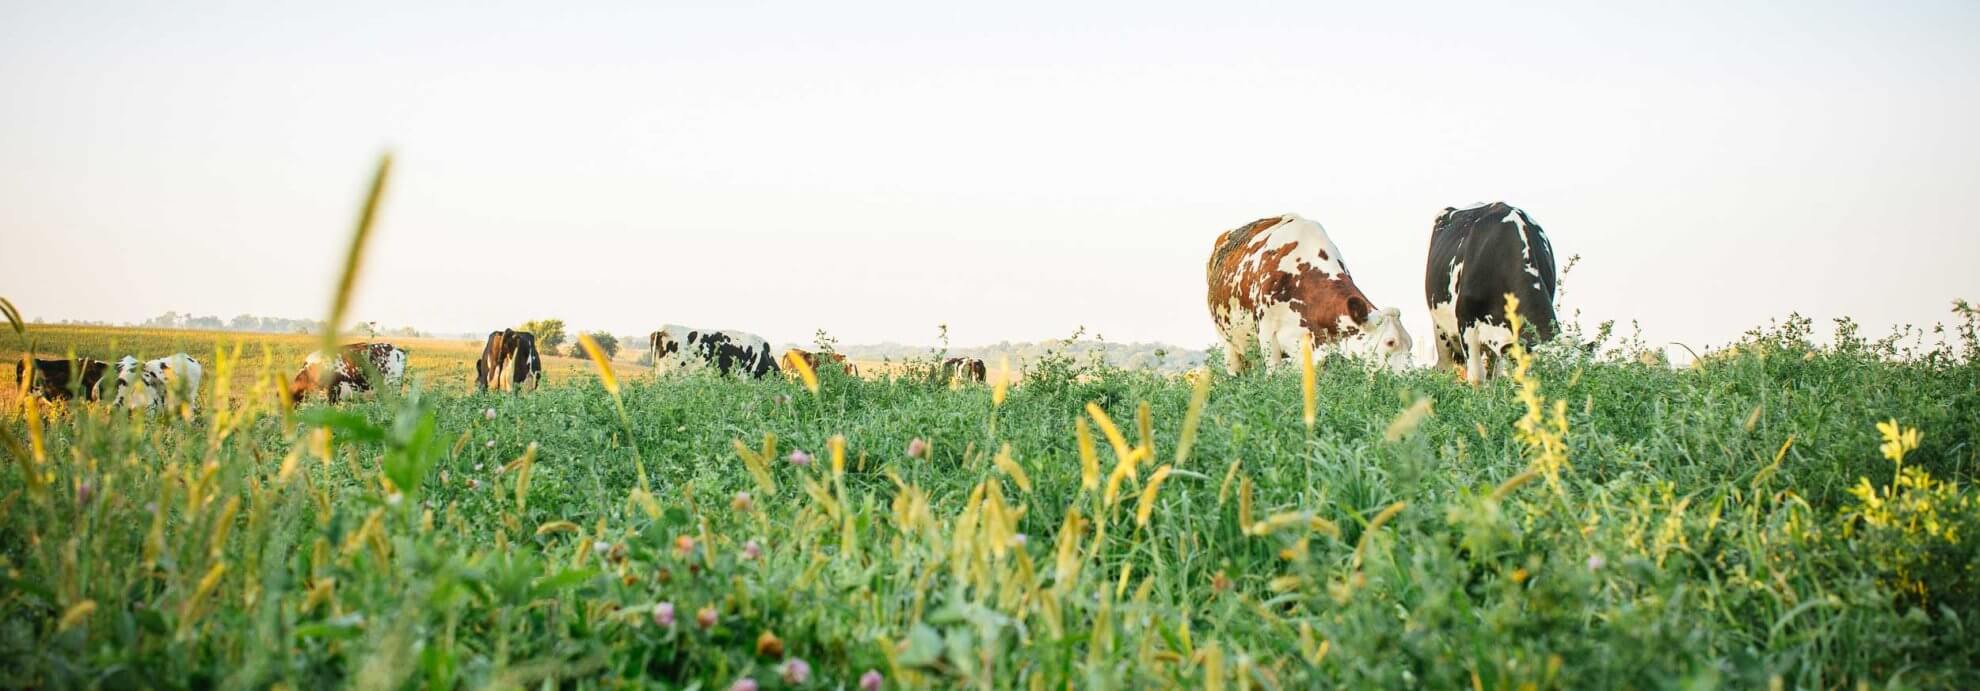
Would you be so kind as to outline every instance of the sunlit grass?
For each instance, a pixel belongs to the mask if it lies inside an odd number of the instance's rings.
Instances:
[[[1916,357],[1857,340],[1814,346],[1802,321],[1750,334],[1733,353],[1684,371],[1646,366],[1628,352],[1597,358],[1514,349],[1512,376],[1474,389],[1436,371],[1397,374],[1303,357],[1299,372],[1175,378],[1061,361],[1016,380],[1001,361],[989,386],[948,387],[923,378],[859,379],[831,371],[749,381],[705,374],[659,379],[616,367],[587,336],[563,375],[528,395],[473,392],[470,369],[415,347],[413,385],[341,406],[282,407],[279,382],[322,339],[23,327],[17,340],[92,355],[203,340],[216,374],[199,415],[175,417],[9,396],[0,434],[0,684],[6,687],[622,687],[1325,688],[1974,687],[1980,680],[1970,624],[1980,618],[1980,504],[1971,488],[1980,448],[1980,339],[1965,311],[1952,344]],[[348,258],[337,304],[344,304],[361,263]],[[369,209],[388,178],[381,164]]]

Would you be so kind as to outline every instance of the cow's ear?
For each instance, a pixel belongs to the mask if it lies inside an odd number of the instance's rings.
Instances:
[[[1369,306],[1366,301],[1358,297],[1349,297],[1347,301],[1347,309],[1349,314],[1354,317],[1356,322],[1362,322],[1366,321],[1369,310]]]

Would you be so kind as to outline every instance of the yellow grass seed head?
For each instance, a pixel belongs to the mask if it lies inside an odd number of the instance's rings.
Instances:
[[[1164,465],[1156,470],[1150,478],[1139,499],[1136,511],[1136,522],[1138,526],[1146,526],[1163,482],[1173,471],[1172,465]]]
[[[1081,417],[1076,420],[1076,434],[1081,465],[1081,487],[1087,491],[1097,490],[1099,486],[1099,469],[1096,445],[1085,418]]]
[[[580,527],[576,524],[567,520],[558,520],[547,522],[542,524],[536,529],[534,534],[538,536],[554,533],[574,533],[579,531]]]
[[[828,440],[828,447],[831,465],[831,470],[835,479],[844,475],[845,463],[845,447],[846,441],[843,435],[835,435]]]
[[[996,467],[1010,477],[1022,492],[1029,494],[1032,490],[1031,482],[1025,470],[1012,458],[1011,446],[1006,442],[996,455],[993,461]]]
[[[1138,439],[1138,448],[1144,451],[1146,456],[1153,457],[1153,432],[1152,411],[1148,402],[1144,400],[1137,405],[1136,416]]]
[[[1248,528],[1251,524],[1253,501],[1252,482],[1248,475],[1241,478],[1239,488],[1239,526]]]
[[[1090,402],[1085,405],[1085,410],[1106,437],[1113,449],[1118,460],[1129,456],[1130,448],[1121,432],[1104,410],[1095,402]]]
[[[1132,465],[1125,463],[1116,464],[1115,469],[1109,474],[1103,494],[1103,505],[1110,507],[1114,504],[1118,494],[1120,485],[1132,472]]]
[[[1358,570],[1363,560],[1367,546],[1380,528],[1408,505],[1406,501],[1398,501],[1387,507],[1373,518],[1362,534],[1352,559],[1352,566]]]
[[[581,347],[597,369],[602,383],[608,392],[616,399],[621,393],[616,378],[609,361],[604,352],[590,334],[580,334],[579,343]]]
[[[796,372],[802,384],[809,392],[815,396],[819,393],[818,377],[808,362],[794,349],[786,353],[785,360]]]
[[[732,447],[743,462],[746,469],[755,481],[759,489],[766,498],[775,496],[777,489],[775,481],[769,471],[766,457],[758,453],[739,439],[732,439]]]
[[[1317,418],[1317,386],[1316,369],[1313,357],[1314,341],[1312,334],[1308,333],[1301,340],[1301,379],[1304,423],[1309,430],[1315,426]]]
[[[992,391],[992,397],[993,407],[1001,407],[1007,396],[1009,386],[1010,372],[1011,368],[1008,353],[1000,357],[998,373],[993,382]]]
[[[1425,397],[1418,399],[1410,406],[1393,420],[1386,430],[1384,436],[1385,440],[1392,443],[1398,441],[1411,433],[1428,417],[1433,413],[1431,398]]]
[[[1186,461],[1194,444],[1210,390],[1211,378],[1208,374],[1208,369],[1203,368],[1203,375],[1195,378],[1190,401],[1178,439],[1178,444],[1174,460],[1174,465],[1181,466]]]
[[[84,600],[69,607],[61,617],[58,626],[58,630],[66,631],[86,622],[93,612],[98,608],[94,600]]]

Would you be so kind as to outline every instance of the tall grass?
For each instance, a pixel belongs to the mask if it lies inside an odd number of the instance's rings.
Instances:
[[[893,687],[1534,688],[1980,686],[1974,470],[1980,466],[1980,340],[1967,310],[1950,345],[1912,354],[1845,335],[1818,347],[1800,320],[1755,333],[1686,371],[1566,353],[1519,353],[1513,377],[1474,389],[1439,372],[1372,372],[1342,360],[1300,372],[1177,380],[1070,361],[1036,369],[1018,385],[949,387],[915,379],[859,380],[827,367],[806,382],[616,373],[607,362],[524,396],[421,385],[335,408],[307,405],[288,426],[274,395],[285,366],[226,358],[242,395],[219,397],[193,420],[135,415],[102,405],[10,407],[0,438],[0,687],[650,686]]]

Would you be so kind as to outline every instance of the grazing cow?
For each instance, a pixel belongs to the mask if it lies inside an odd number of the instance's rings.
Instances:
[[[478,388],[486,392],[492,384],[498,390],[508,389],[519,393],[526,387],[532,390],[541,384],[542,367],[534,335],[528,332],[505,329],[489,333],[482,355],[476,364]]]
[[[197,360],[182,352],[141,363],[135,357],[125,356],[116,363],[117,376],[116,392],[112,402],[131,408],[154,408],[162,404],[169,406],[175,401],[182,400],[189,406],[195,406],[198,392],[204,369]]]
[[[953,357],[945,360],[943,364],[943,371],[945,378],[951,381],[960,380],[964,382],[984,382],[987,378],[987,367],[983,359],[967,357]]]
[[[1219,235],[1207,264],[1208,304],[1215,325],[1223,339],[1227,372],[1237,375],[1249,367],[1248,354],[1254,348],[1268,369],[1275,368],[1281,359],[1300,352],[1304,339],[1311,336],[1318,352],[1322,346],[1331,346],[1342,353],[1398,370],[1408,368],[1412,343],[1395,308],[1377,309],[1351,278],[1339,251],[1320,224],[1293,214],[1259,220]]]
[[[740,331],[697,329],[668,323],[650,335],[655,370],[663,372],[712,366],[725,375],[733,371],[758,378],[777,370],[776,358],[765,338]]]
[[[1425,289],[1436,335],[1439,367],[1463,368],[1467,379],[1477,384],[1490,375],[1494,364],[1503,369],[1503,360],[1514,339],[1505,315],[1507,294],[1517,296],[1519,317],[1533,329],[1518,335],[1525,343],[1552,338],[1556,327],[1553,303],[1557,282],[1553,252],[1543,229],[1524,211],[1501,201],[1461,209],[1447,208],[1436,218],[1430,242]]]
[[[804,364],[815,372],[819,370],[821,362],[829,362],[836,363],[847,376],[857,376],[857,368],[843,355],[836,353],[816,353],[797,348],[793,348],[786,351],[780,362],[781,367],[788,374],[796,371],[795,360],[802,360]]]
[[[343,345],[335,362],[325,371],[323,354],[319,352],[310,354],[292,382],[290,389],[291,403],[298,403],[312,390],[320,387],[325,390],[329,402],[337,404],[343,396],[373,389],[373,372],[386,385],[396,387],[402,382],[407,368],[408,355],[406,350],[389,343],[356,343]]]
[[[29,360],[25,358],[15,365],[16,382],[28,382],[28,391],[49,400],[69,400],[79,391],[86,400],[98,400],[97,388],[110,368],[110,363],[88,358],[68,359],[31,359],[33,370],[29,370]]]

